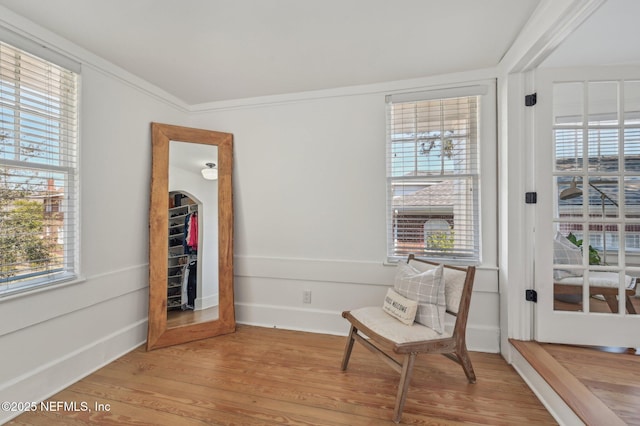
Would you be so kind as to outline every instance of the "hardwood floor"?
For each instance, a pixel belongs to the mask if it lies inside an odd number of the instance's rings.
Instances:
[[[579,347],[555,344],[540,344],[548,353],[563,366],[600,400],[607,406],[625,423],[629,425],[640,425],[640,382],[640,358],[635,350],[620,348],[601,348]]]
[[[138,348],[52,397],[49,401],[85,403],[91,411],[28,412],[18,417],[9,424],[24,425],[152,424],[157,425],[274,425],[279,424],[314,425],[367,425],[390,424],[399,376],[360,345],[354,347],[348,371],[339,371],[346,337],[246,326],[239,326],[237,333],[147,352]],[[471,357],[478,380],[476,384],[469,384],[460,366],[440,355],[418,356],[402,420],[403,424],[488,424],[492,425],[537,424],[557,424],[525,383],[500,355],[472,352]],[[95,403],[109,405],[109,410],[96,411]]]
[[[210,321],[213,321],[219,318],[219,306],[214,306],[209,308],[195,311],[191,310],[179,311],[181,310],[169,311],[167,313],[167,326],[169,328],[178,326]]]
[[[637,408],[640,404],[640,357],[636,348],[583,347],[568,345],[541,343],[530,341],[525,342],[514,340],[510,340],[515,347],[586,425],[640,425],[640,413]]]

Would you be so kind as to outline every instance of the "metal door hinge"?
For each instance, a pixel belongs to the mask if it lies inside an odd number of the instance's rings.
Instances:
[[[527,107],[536,105],[537,101],[537,93],[532,93],[534,94],[526,95],[525,98],[525,106],[527,106]]]
[[[526,301],[530,301],[536,303],[537,303],[537,291],[532,289],[528,289],[526,290],[525,291],[525,297]]]
[[[536,204],[537,202],[537,192],[526,192],[525,195],[525,202],[528,204]]]

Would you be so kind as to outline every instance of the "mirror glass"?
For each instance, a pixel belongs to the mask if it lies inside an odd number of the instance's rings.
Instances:
[[[218,223],[217,146],[170,140],[169,151],[168,204],[169,202],[168,237],[167,322],[167,327],[218,319]],[[210,180],[203,178],[202,169],[214,170]]]
[[[233,237],[232,172],[232,134],[156,123],[152,123],[152,172],[149,223],[149,323],[147,345],[148,350],[228,333],[235,331],[235,317],[233,297]]]

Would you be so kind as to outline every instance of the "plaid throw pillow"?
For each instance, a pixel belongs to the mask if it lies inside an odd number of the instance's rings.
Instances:
[[[426,326],[431,328],[441,334],[444,330],[444,320],[446,308],[445,292],[445,288],[443,276],[443,266],[439,265],[433,269],[422,272],[403,262],[399,262],[394,282],[394,290],[399,294],[411,300],[418,302],[418,306],[415,321]]]
[[[575,265],[582,265],[582,250],[574,244],[559,232],[557,232],[554,239],[554,264]],[[582,271],[576,270],[554,269],[554,279],[558,280],[564,278],[571,276],[581,276],[583,275]]]

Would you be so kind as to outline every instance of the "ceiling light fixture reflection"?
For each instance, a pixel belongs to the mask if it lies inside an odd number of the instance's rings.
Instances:
[[[215,163],[206,163],[207,168],[202,168],[201,173],[204,179],[209,180],[216,180],[218,177],[218,170]]]

